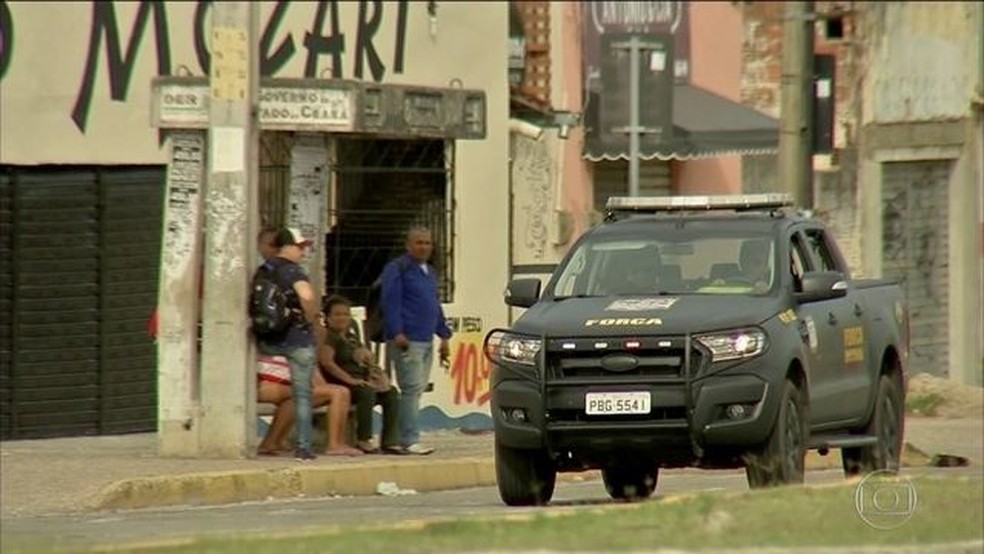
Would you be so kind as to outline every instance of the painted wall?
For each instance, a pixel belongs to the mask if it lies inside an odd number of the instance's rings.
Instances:
[[[946,290],[933,291],[946,302],[947,310],[937,323],[947,335],[946,345],[938,345],[940,364],[915,369],[978,385],[984,382],[982,334],[984,319],[981,309],[984,284],[980,268],[982,246],[977,211],[982,201],[978,116],[974,111],[972,99],[980,91],[984,61],[981,44],[981,7],[973,3],[912,3],[892,2],[867,5],[865,35],[869,50],[869,65],[864,84],[864,119],[862,177],[865,187],[862,241],[866,271],[879,276],[887,267],[893,245],[904,244],[929,277],[936,275],[929,269],[946,268]],[[910,238],[914,225],[888,226],[887,188],[893,163],[911,163],[921,161],[947,164],[948,173],[938,186],[946,207],[930,214],[936,224],[925,226],[917,241]],[[922,185],[918,180],[908,191],[911,196],[921,192]],[[948,250],[937,248],[944,243]]]
[[[360,2],[337,2],[315,3],[262,2],[260,9],[264,74],[280,78],[333,77],[445,87],[458,78],[465,88],[483,89],[487,95],[487,139],[457,142],[454,187],[457,210],[454,249],[456,273],[454,302],[445,310],[461,331],[453,343],[453,372],[434,371],[435,392],[423,398],[447,415],[487,414],[487,369],[480,353],[481,330],[506,323],[507,312],[498,293],[507,277],[507,210],[508,100],[506,76],[508,24],[506,3],[440,2],[436,27],[432,27],[424,2]],[[0,52],[0,164],[162,164],[167,154],[150,125],[150,79],[159,74],[176,74],[185,68],[193,75],[206,75],[210,10],[207,2],[82,2],[38,3],[4,2],[0,5],[11,23],[3,27]]]
[[[692,84],[736,102],[741,102],[742,51],[743,29],[741,9],[730,2],[690,2],[691,61],[690,78]],[[673,163],[672,172],[673,187],[677,194],[729,194],[741,192],[741,156],[722,156],[709,159]]]

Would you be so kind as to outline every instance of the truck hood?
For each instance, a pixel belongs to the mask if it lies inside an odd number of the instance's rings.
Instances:
[[[606,297],[573,297],[560,300],[545,299],[530,308],[513,326],[514,331],[537,335],[545,332],[551,336],[576,337],[618,336],[697,333],[755,325],[771,317],[780,311],[780,299],[772,297],[729,295],[668,295],[655,297],[610,296]]]

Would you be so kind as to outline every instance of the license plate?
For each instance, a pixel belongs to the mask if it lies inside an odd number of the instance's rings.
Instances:
[[[605,393],[586,393],[585,400],[585,410],[587,415],[610,415],[633,414],[648,414],[651,410],[651,392],[607,392]]]

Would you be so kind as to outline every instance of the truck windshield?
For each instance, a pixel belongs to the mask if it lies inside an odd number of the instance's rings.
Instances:
[[[650,232],[645,236],[595,236],[580,244],[561,269],[552,291],[553,297],[665,294],[741,294],[764,295],[771,291],[775,282],[775,244],[770,234],[733,232],[709,234],[704,230],[699,233],[684,229],[674,229],[657,239]]]

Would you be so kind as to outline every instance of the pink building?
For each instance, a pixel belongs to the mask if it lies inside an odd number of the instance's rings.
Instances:
[[[744,29],[741,9],[727,2],[594,2],[513,2],[513,66],[525,66],[513,74],[511,117],[545,129],[541,136],[515,124],[512,143],[513,231],[512,266],[520,273],[540,273],[563,255],[570,243],[597,220],[609,196],[628,195],[629,140],[622,128],[628,126],[629,54],[621,45],[635,35],[648,46],[640,56],[640,118],[649,132],[641,136],[640,195],[734,194],[742,191],[742,156],[775,153],[778,147],[778,120],[740,104]]]

